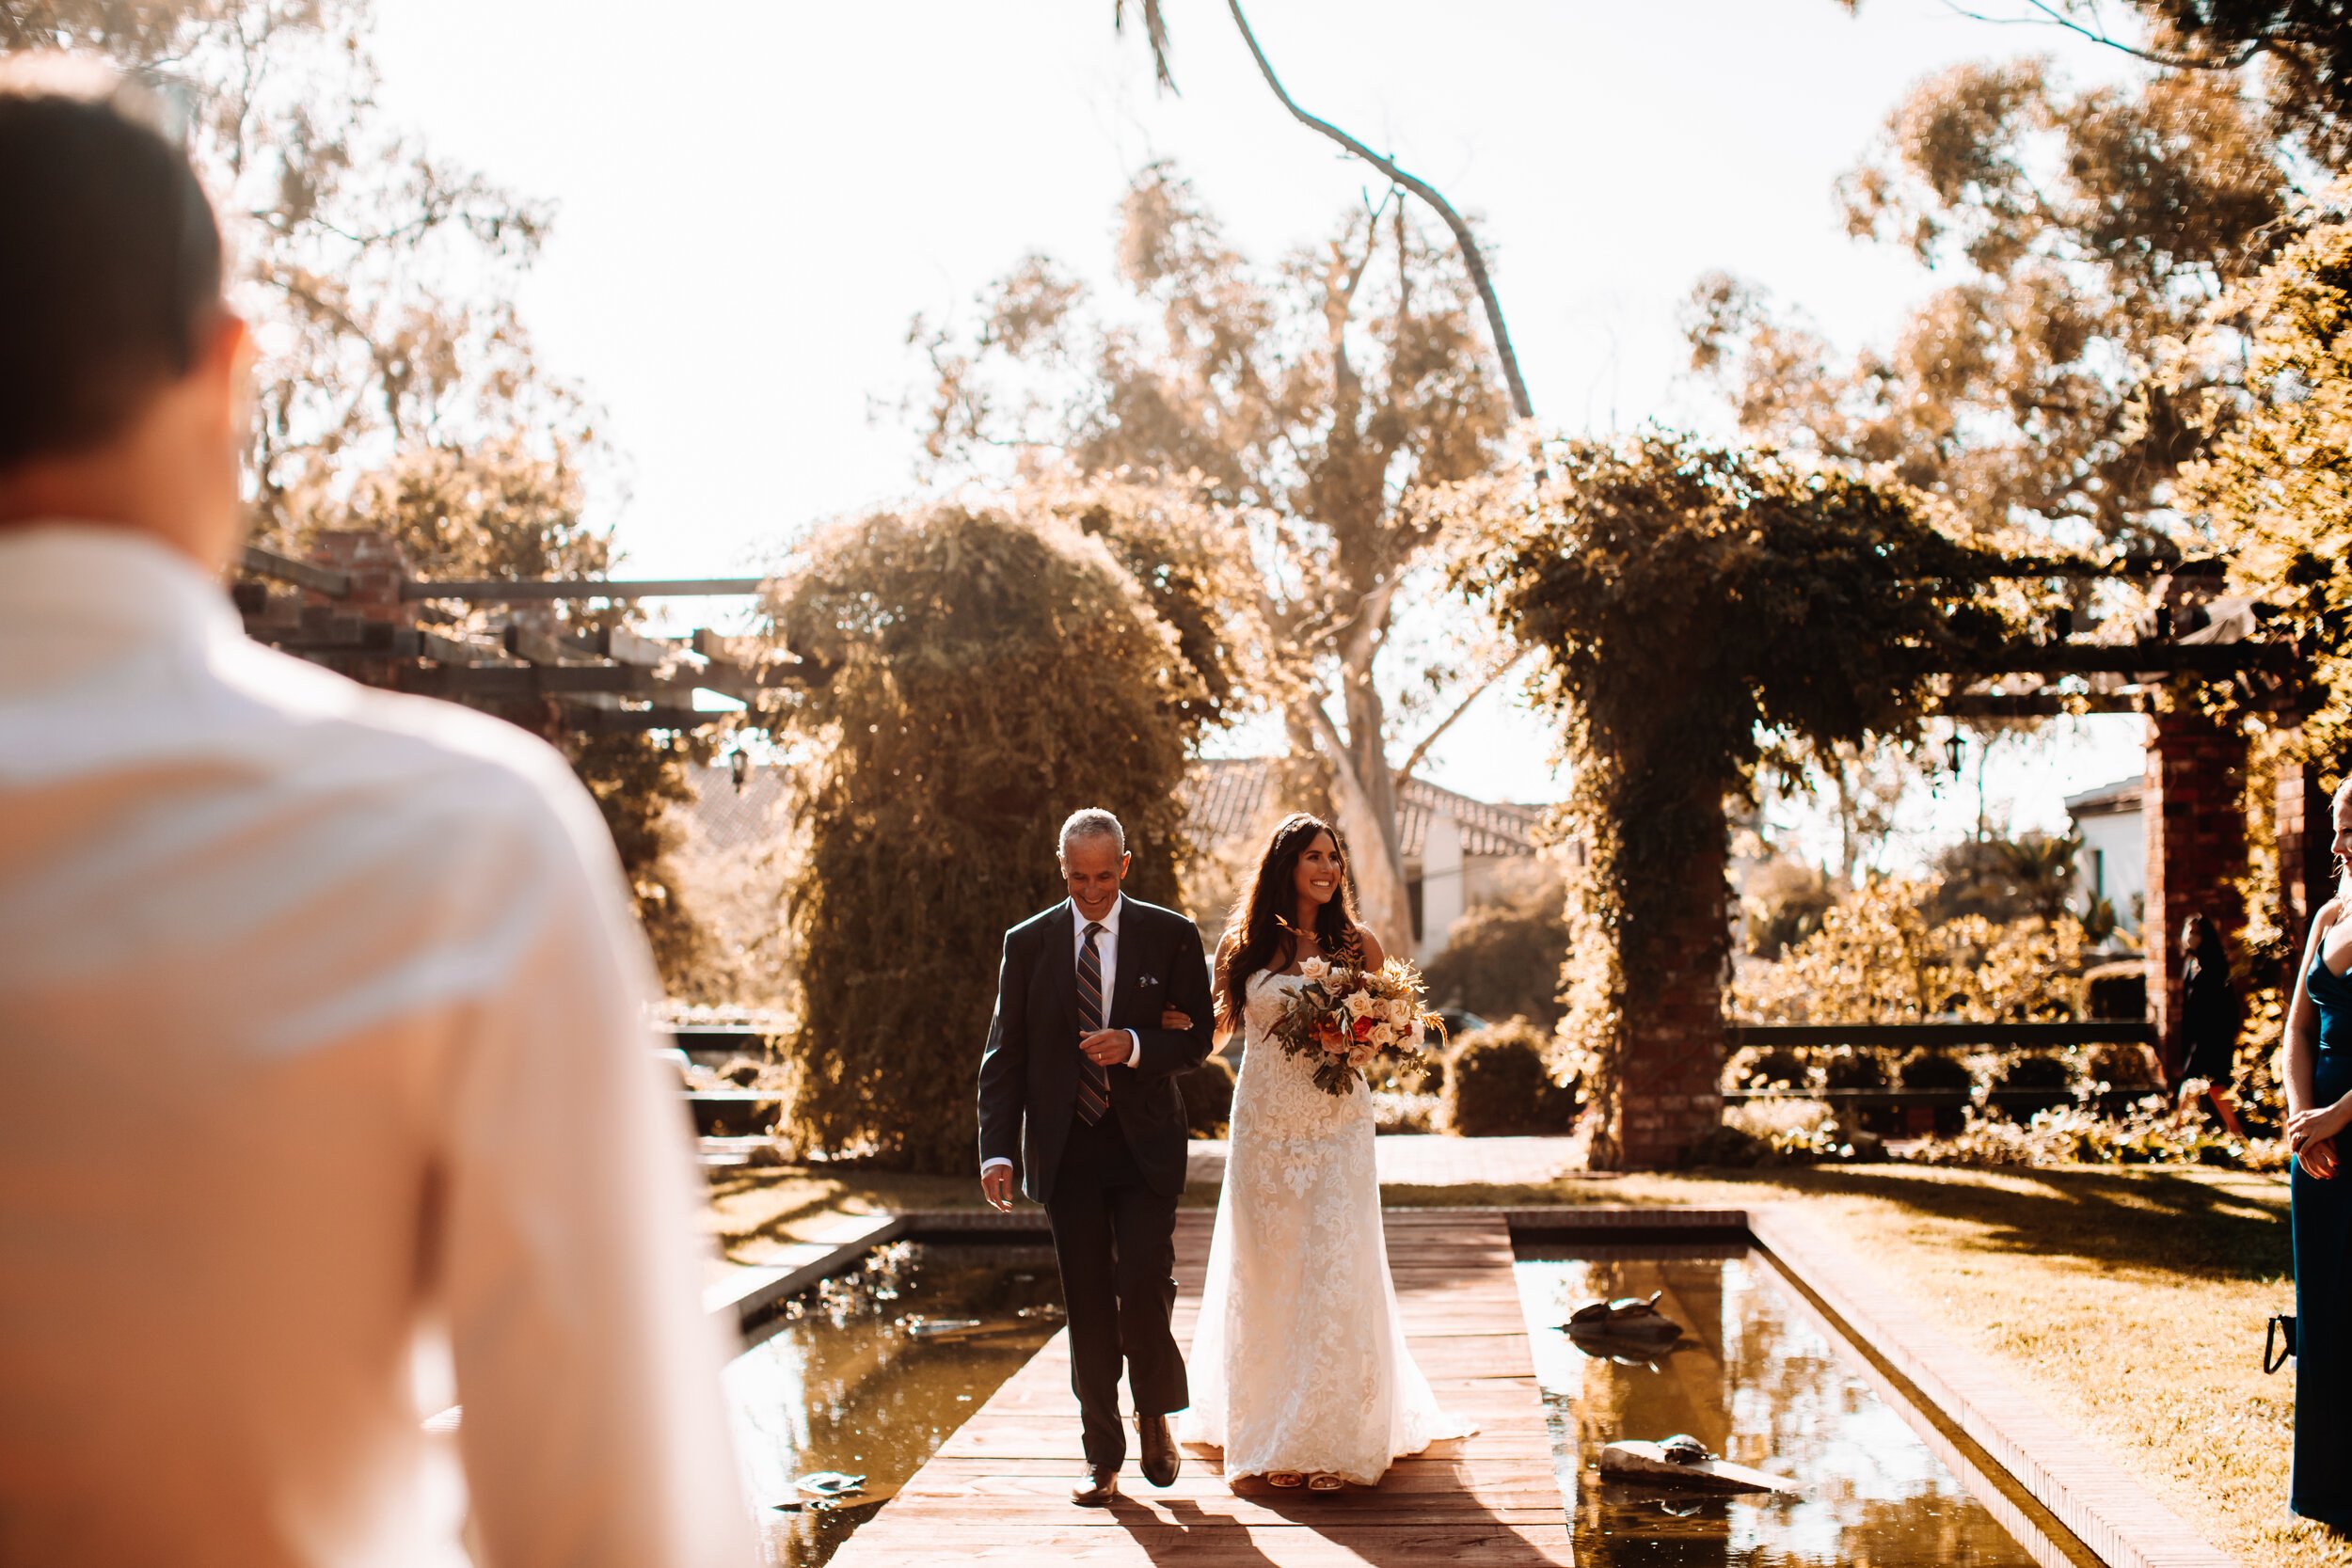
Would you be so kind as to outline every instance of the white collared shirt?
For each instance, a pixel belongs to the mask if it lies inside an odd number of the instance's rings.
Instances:
[[[1113,905],[1100,923],[1102,929],[1095,938],[1100,967],[1104,1013],[1106,1020],[1116,988],[1118,938],[1125,902],[1123,893],[1116,895]],[[1085,946],[1088,922],[1073,901],[1068,901],[1073,922],[1072,959],[1073,975]],[[1133,1069],[1139,1063],[1142,1054],[1138,1032],[1129,1027],[1131,1053],[1124,1066]],[[996,1166],[1011,1167],[1012,1162],[1000,1156],[982,1161],[982,1175]]]
[[[416,1346],[445,1335],[466,1416],[458,1438],[473,1526],[493,1562],[707,1566],[755,1560],[719,1384],[722,1341],[700,1309],[695,1187],[674,1085],[663,1089],[643,1010],[652,975],[600,815],[556,752],[516,728],[449,705],[370,690],[246,640],[219,585],[180,556],[126,530],[0,528],[0,1512],[10,1555],[27,1562],[339,1565],[461,1562],[448,1463],[420,1428]]]

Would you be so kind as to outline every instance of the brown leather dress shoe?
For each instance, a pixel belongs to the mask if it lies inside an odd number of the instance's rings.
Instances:
[[[1073,1486],[1072,1499],[1075,1505],[1085,1507],[1107,1507],[1119,1497],[1118,1467],[1089,1467],[1083,1480]]]
[[[1181,1465],[1181,1457],[1165,1415],[1140,1415],[1136,1418],[1140,1440],[1140,1467],[1146,1480],[1153,1486],[1163,1488],[1172,1485],[1178,1478]]]

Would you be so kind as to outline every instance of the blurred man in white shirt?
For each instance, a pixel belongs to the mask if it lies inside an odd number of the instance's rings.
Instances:
[[[699,1309],[692,1179],[680,1110],[660,1087],[643,1013],[651,972],[598,812],[555,752],[520,731],[453,706],[368,690],[247,641],[219,582],[242,531],[237,458],[246,435],[246,328],[222,305],[218,230],[185,158],[122,90],[46,60],[0,68],[0,1564],[390,1565],[460,1560],[449,1507],[436,1508],[411,1372],[417,1344],[446,1333],[465,1413],[459,1438],[475,1539],[489,1564],[744,1565],[755,1557],[718,1382],[722,1343]]]

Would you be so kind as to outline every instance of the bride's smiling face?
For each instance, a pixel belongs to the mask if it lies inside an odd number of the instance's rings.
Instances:
[[[1299,856],[1295,872],[1295,886],[1303,907],[1326,904],[1338,894],[1344,872],[1341,854],[1331,833],[1319,832]]]

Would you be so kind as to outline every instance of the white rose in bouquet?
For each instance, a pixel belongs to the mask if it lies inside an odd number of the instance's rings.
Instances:
[[[1349,993],[1345,998],[1344,1005],[1351,1018],[1360,1018],[1372,1012],[1378,1004],[1369,992],[1360,990]]]
[[[1328,960],[1318,956],[1311,956],[1301,960],[1300,973],[1303,977],[1310,979],[1320,979],[1327,975],[1331,971],[1332,967]]]

